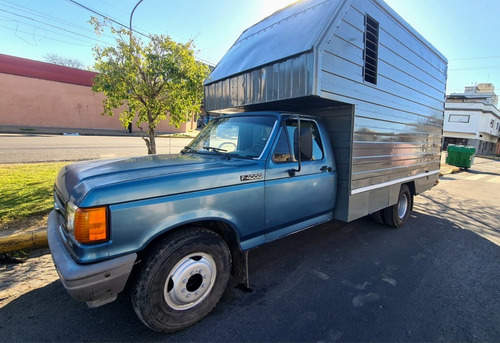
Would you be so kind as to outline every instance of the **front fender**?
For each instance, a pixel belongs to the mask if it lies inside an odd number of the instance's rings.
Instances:
[[[111,241],[109,245],[109,255],[113,256],[145,249],[149,243],[157,237],[177,227],[196,222],[205,221],[221,221],[233,228],[238,238],[241,250],[246,250],[265,242],[264,195],[263,182],[256,182],[247,184],[204,191],[119,204],[110,206],[111,220]]]

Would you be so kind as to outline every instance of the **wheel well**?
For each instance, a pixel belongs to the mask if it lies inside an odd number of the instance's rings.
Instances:
[[[412,182],[406,183],[406,184],[408,187],[411,193],[411,195],[415,196],[416,194],[416,189],[415,184],[412,180]]]
[[[193,222],[171,229],[156,237],[142,250],[138,254],[138,265],[140,262],[149,251],[167,236],[184,229],[188,227],[200,227],[212,231],[220,236],[226,243],[230,251],[232,260],[233,261],[231,273],[238,278],[240,282],[247,284],[248,266],[247,260],[248,258],[248,253],[241,250],[239,239],[235,230],[228,224],[224,222],[212,220],[213,221],[203,221]]]

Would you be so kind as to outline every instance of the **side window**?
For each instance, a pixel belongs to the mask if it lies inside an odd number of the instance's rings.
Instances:
[[[312,145],[313,149],[312,160],[320,160],[324,157],[322,144],[321,140],[316,124],[313,122],[306,122],[302,125],[302,121],[300,126],[307,126],[311,128],[312,134]]]
[[[276,146],[272,156],[272,160],[276,163],[290,162],[294,160],[291,154],[291,150],[288,135],[287,130],[282,130],[280,135]]]
[[[298,153],[296,150],[298,146],[297,142],[298,132],[298,124],[296,120],[292,120],[287,122],[278,139],[272,158],[275,163],[293,162],[297,160]],[[304,158],[304,153],[301,161],[319,160],[323,159],[324,155],[321,139],[317,127],[315,123],[311,121],[301,120],[301,131],[310,130],[312,137],[312,155],[308,158]]]

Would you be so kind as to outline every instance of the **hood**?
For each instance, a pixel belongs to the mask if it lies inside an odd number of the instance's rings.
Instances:
[[[228,160],[226,157],[214,155],[186,154],[173,156],[163,155],[153,155],[135,158],[127,158],[100,160],[76,163],[66,166],[60,171],[55,184],[58,194],[65,200],[69,200],[80,207],[88,207],[113,204],[201,190],[227,186],[242,183],[239,175],[254,174],[259,168],[259,161],[235,159]]]

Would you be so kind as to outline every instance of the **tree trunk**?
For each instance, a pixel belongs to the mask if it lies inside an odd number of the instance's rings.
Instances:
[[[155,129],[153,128],[149,128],[148,134],[149,138],[148,150],[148,154],[156,154],[156,148],[155,133]]]

